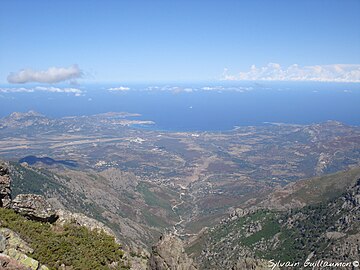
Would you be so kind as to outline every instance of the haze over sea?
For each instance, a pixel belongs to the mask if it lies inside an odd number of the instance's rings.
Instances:
[[[336,83],[258,82],[237,83],[229,82],[218,82],[218,83],[150,84],[135,85],[131,84],[102,84],[73,86],[80,92],[61,92],[42,90],[30,90],[40,86],[32,85],[26,86],[29,91],[16,91],[20,86],[6,86],[0,96],[1,107],[0,116],[3,117],[15,111],[25,112],[29,110],[34,110],[50,117],[89,115],[107,112],[126,112],[142,114],[138,118],[142,120],[153,120],[155,124],[148,128],[173,131],[215,131],[230,130],[237,126],[261,125],[267,122],[302,124],[320,123],[329,120],[336,120],[346,124],[360,126],[360,83]],[[63,89],[70,86],[55,86]]]

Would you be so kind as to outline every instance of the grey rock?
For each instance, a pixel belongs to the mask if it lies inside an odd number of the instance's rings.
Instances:
[[[344,233],[334,231],[330,231],[325,233],[325,237],[328,239],[335,239],[333,240],[339,239],[347,235]]]
[[[253,234],[262,230],[262,226],[260,222],[258,221],[254,222],[252,222],[246,226],[245,226],[244,230],[245,228],[245,237],[249,237],[250,235],[254,235]]]
[[[7,270],[28,270],[32,268],[23,265],[13,258],[12,258],[9,256],[4,254],[0,254],[0,269]]]
[[[33,253],[33,249],[15,232],[7,228],[0,228],[0,234],[3,238],[2,244],[4,248],[1,252],[0,257],[0,269],[14,269],[21,270],[19,269],[36,270],[49,270],[45,265],[41,265],[38,261],[30,257],[30,254]]]
[[[57,220],[58,216],[54,208],[48,203],[44,197],[40,195],[30,194],[18,194],[12,202],[12,209],[16,212],[33,220],[44,222],[48,222],[52,223]]]
[[[11,203],[11,177],[10,179],[8,164],[4,162],[0,161],[0,207],[7,208],[9,208]]]
[[[18,234],[11,230],[7,228],[0,228],[0,233],[5,239],[4,243],[5,247],[4,252],[5,254],[10,249],[14,249],[22,253],[32,253],[33,249],[29,246],[27,242],[24,241]]]
[[[1,232],[0,235],[0,253],[4,252],[4,251],[6,247],[6,238]]]
[[[258,207],[254,206],[244,209],[242,208],[237,208],[232,211],[228,217],[221,220],[221,223],[224,224],[234,221],[240,218],[248,215],[253,213],[258,210]]]
[[[57,209],[56,213],[58,217],[56,224],[63,225],[67,223],[73,223],[77,225],[86,227],[87,228],[92,231],[93,230],[98,230],[103,231],[107,234],[114,237],[116,240],[116,236],[114,232],[104,224],[101,222],[80,213],[75,213],[62,209]]]
[[[0,161],[0,176],[8,175],[9,173],[8,165],[4,162],[2,161]]]
[[[152,248],[152,254],[149,260],[149,270],[193,270],[197,269],[194,264],[192,259],[188,257],[184,250],[183,243],[179,238],[174,235],[170,234],[166,234],[161,237],[159,242]]]

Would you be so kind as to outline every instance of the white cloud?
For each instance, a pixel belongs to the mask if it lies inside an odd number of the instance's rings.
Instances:
[[[193,89],[188,87],[186,88],[184,88],[183,91],[188,93],[193,92]]]
[[[309,81],[332,82],[360,82],[360,64],[336,64],[330,65],[302,66],[295,64],[285,67],[281,67],[281,65],[276,63],[270,63],[267,65],[259,68],[254,65],[251,66],[249,71],[241,72],[236,75],[229,74],[227,69],[225,68],[222,76],[222,80],[257,81]]]
[[[219,91],[224,90],[224,87],[222,86],[204,86],[206,87],[202,87],[201,90],[208,91],[212,91],[216,90]]]
[[[43,91],[59,93],[71,93],[80,94],[83,92],[80,89],[76,88],[67,88],[49,87],[38,86],[33,89],[36,91]]]
[[[10,93],[25,92],[29,93],[34,92],[34,89],[30,88],[21,87],[19,88],[0,88],[0,92],[3,93]]]
[[[166,92],[166,91],[175,93],[179,93],[183,92],[190,93],[194,91],[196,91],[196,89],[190,87],[176,86],[166,85],[162,85],[164,86],[149,86],[143,89],[142,91],[162,91]]]
[[[164,86],[150,86],[142,90],[143,91],[160,91],[178,93],[191,93],[201,91],[209,92],[213,91],[214,92],[233,91],[242,92],[249,91],[253,90],[253,87],[235,86],[223,86],[219,85],[196,87],[175,86],[166,85]]]
[[[44,71],[36,71],[32,69],[24,69],[17,72],[12,72],[8,75],[7,79],[9,83],[13,83],[20,84],[31,82],[48,83],[56,83],[69,80],[77,79],[82,77],[83,73],[76,64],[66,68],[62,67],[51,67]]]
[[[112,91],[127,91],[131,89],[128,87],[121,86],[119,87],[108,88],[107,90]]]
[[[162,87],[156,86],[149,86],[143,90],[147,91],[151,91],[155,90],[155,91],[160,89]]]
[[[204,86],[206,87],[202,87],[201,90],[206,91],[212,91],[223,92],[227,91],[244,92],[253,90],[253,87],[235,86],[226,87],[224,86]]]
[[[4,88],[0,88],[0,93],[20,93],[18,92],[27,93],[40,92],[40,91],[44,92],[61,93],[71,93],[77,95],[75,96],[79,96],[83,94],[83,91],[77,88],[63,88],[53,87],[35,86],[37,87],[25,88],[27,87],[11,88],[12,87]]]
[[[165,87],[161,90],[165,91],[169,91],[175,93],[180,93],[184,92],[189,93],[193,92],[193,89],[189,87],[182,87],[178,86],[175,86],[171,87]]]

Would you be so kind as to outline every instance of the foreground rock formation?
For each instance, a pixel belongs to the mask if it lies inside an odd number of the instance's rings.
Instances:
[[[5,208],[12,208],[16,212],[33,220],[54,223],[58,217],[53,207],[48,203],[44,197],[40,195],[30,194],[19,194],[13,201],[11,194],[11,180],[9,168],[8,164],[6,162],[0,161],[0,207]]]
[[[40,195],[30,194],[19,194],[13,201],[11,195],[11,179],[8,164],[4,162],[0,161],[0,207],[5,208],[11,208],[16,212],[33,220],[54,223],[58,217],[58,216],[54,208],[48,203],[44,197]]]
[[[159,242],[153,247],[152,251],[152,255],[149,261],[149,269],[152,270],[195,270],[197,269],[193,263],[193,260],[187,256],[184,249],[182,241],[174,235],[170,234],[166,234],[161,237]]]
[[[0,161],[0,207],[5,208],[11,208],[17,212],[34,220],[47,221],[54,221],[57,217],[55,212],[42,196],[31,194],[24,194],[18,195],[12,202],[11,195],[11,179],[7,163]],[[16,233],[9,229],[0,227],[0,269],[19,270],[47,270],[48,268],[29,256],[33,251],[24,240],[21,239]]]
[[[12,258],[4,254],[0,254],[0,269],[7,270],[25,270],[30,269],[25,266],[19,263],[19,262]]]
[[[43,270],[49,270],[46,266],[42,265],[36,260],[27,255],[33,253],[33,249],[29,247],[27,243],[19,237],[16,233],[9,229],[5,228],[0,228],[0,269],[19,269]]]

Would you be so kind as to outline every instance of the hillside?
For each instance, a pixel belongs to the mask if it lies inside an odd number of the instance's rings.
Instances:
[[[360,168],[354,168],[349,170],[336,173],[295,182],[287,185],[285,187],[276,189],[270,194],[264,198],[256,198],[256,200],[251,200],[244,204],[248,207],[251,206],[256,206],[276,210],[284,210],[294,208],[298,208],[306,205],[318,203],[333,199],[341,195],[345,191],[347,187],[354,185],[360,177]]]
[[[168,228],[180,220],[171,207],[178,199],[178,194],[166,187],[158,186],[146,181],[139,181],[135,175],[112,168],[99,172],[91,170],[74,170],[63,167],[48,169],[32,167],[11,162],[12,190],[14,195],[21,193],[31,193],[44,195],[55,207],[81,213],[100,221],[112,229],[119,239],[130,248],[149,247],[159,238],[164,228]]]
[[[359,168],[353,170],[313,179],[302,181],[301,187],[285,198],[302,198],[304,206],[283,211],[276,210],[274,207],[266,208],[260,206],[241,211],[239,210],[190,244],[188,251],[197,257],[202,269],[269,269],[269,260],[284,262],[300,262],[296,269],[302,269],[307,259],[313,263],[323,260],[329,263],[336,263],[340,262],[351,263],[360,258],[360,246],[359,242],[360,236],[360,187]],[[327,187],[320,193],[315,188],[313,196],[304,197],[305,191],[310,192],[316,182],[321,187]],[[332,188],[336,191],[329,194],[325,193]],[[320,194],[324,194],[315,200],[313,199]],[[248,266],[243,268],[246,261]],[[352,269],[352,266],[344,269]]]
[[[80,270],[87,269],[129,269],[131,265],[122,248],[115,238],[112,232],[101,223],[88,217],[62,210],[57,210],[50,205],[43,196],[29,193],[16,195],[12,193],[12,179],[9,172],[9,165],[1,161],[0,163],[0,269],[35,270],[76,269]]]

